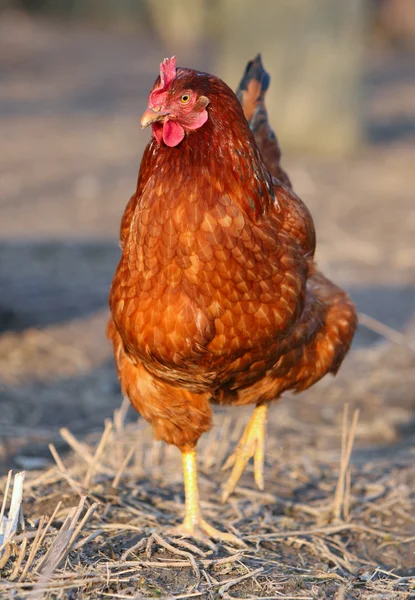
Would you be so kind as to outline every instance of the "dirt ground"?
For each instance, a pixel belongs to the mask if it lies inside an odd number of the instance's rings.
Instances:
[[[368,57],[365,114],[371,143],[353,158],[286,156],[284,162],[297,191],[312,211],[318,232],[318,262],[323,271],[348,290],[360,311],[393,328],[385,337],[362,326],[338,377],[326,379],[299,397],[285,397],[270,410],[265,493],[257,492],[249,468],[229,505],[221,506],[218,493],[226,475],[220,468],[249,417],[249,410],[217,410],[214,429],[201,441],[201,489],[204,511],[217,526],[236,531],[247,544],[247,549],[178,542],[163,533],[181,518],[183,493],[178,451],[153,442],[147,426],[130,410],[124,423],[117,412],[121,399],[109,345],[104,336],[109,285],[119,254],[117,238],[121,213],[134,188],[139,160],[149,134],[139,130],[139,118],[163,51],[147,34],[123,35],[35,21],[11,13],[0,20],[0,472],[27,470],[23,509],[27,524],[6,562],[1,560],[0,597],[73,598],[298,598],[379,599],[415,598],[415,267],[415,58],[382,51]],[[344,405],[349,405],[349,421],[355,409],[360,409],[349,474],[340,514],[332,514],[338,481]],[[73,532],[87,507],[91,510],[77,533],[57,551],[65,527]],[[208,56],[193,54],[192,65],[209,68]],[[106,420],[109,424],[96,461],[92,459]],[[48,548],[60,559],[53,563],[40,563]],[[84,494],[88,496],[77,517],[71,510]],[[64,463],[57,466],[48,446],[51,442]],[[62,504],[46,529],[42,516],[50,518],[59,500]],[[36,548],[36,531],[46,532]],[[70,435],[86,443],[79,447]]]

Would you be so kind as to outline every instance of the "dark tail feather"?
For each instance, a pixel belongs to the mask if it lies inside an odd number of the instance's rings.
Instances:
[[[265,105],[265,95],[270,83],[270,76],[264,68],[262,62],[260,52],[256,57],[249,61],[237,90],[236,94],[241,103],[245,116],[254,135],[257,144],[270,173],[277,178],[283,183],[291,188],[291,183],[287,175],[280,165],[281,153],[277,139],[268,121],[268,117]]]
[[[262,64],[261,54],[259,52],[258,55],[248,62],[243,76],[236,92],[238,98],[242,103],[242,92],[247,92],[253,81],[258,92],[257,100],[263,99],[264,95],[268,88],[270,83],[270,75],[265,70]]]

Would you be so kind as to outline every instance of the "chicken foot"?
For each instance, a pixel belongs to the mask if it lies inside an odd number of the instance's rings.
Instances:
[[[201,540],[207,537],[226,542],[243,547],[245,546],[244,542],[235,535],[218,530],[211,525],[201,517],[198,486],[197,469],[196,451],[193,447],[192,450],[182,451],[182,457],[184,478],[185,494],[185,518],[182,524],[170,530],[168,534],[177,536],[190,537]]]
[[[234,490],[250,458],[254,456],[254,478],[257,485],[260,490],[264,490],[264,459],[267,415],[268,407],[265,403],[256,407],[248,424],[235,451],[227,460],[221,469],[225,470],[233,466],[232,472],[224,486],[221,501],[225,502]]]

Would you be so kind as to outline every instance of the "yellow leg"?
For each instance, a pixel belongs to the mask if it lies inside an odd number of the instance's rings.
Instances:
[[[211,538],[220,540],[240,546],[245,546],[244,542],[232,534],[223,532],[216,529],[204,520],[201,516],[199,498],[197,471],[196,450],[192,449],[188,451],[182,451],[185,493],[185,518],[182,525],[169,532],[174,535],[189,536],[202,540],[206,536]]]
[[[254,456],[254,479],[259,489],[264,490],[264,459],[266,427],[268,406],[264,404],[256,407],[249,422],[235,451],[228,459],[223,466],[223,470],[233,466],[232,473],[224,486],[222,496],[222,502],[225,502],[234,490],[250,458]]]
[[[185,495],[185,507],[186,511],[183,526],[190,531],[197,527],[200,520],[200,514],[199,495],[197,469],[197,461],[196,450],[194,449],[187,452],[182,452],[182,459],[184,479]]]

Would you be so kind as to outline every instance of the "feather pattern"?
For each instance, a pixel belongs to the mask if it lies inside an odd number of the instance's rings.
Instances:
[[[189,89],[209,100],[207,121],[202,127],[188,132],[178,146],[170,147],[152,138],[143,155],[136,192],[128,204],[121,223],[121,257],[110,291],[111,316],[107,333],[113,343],[118,371],[123,389],[139,412],[153,425],[157,437],[183,448],[196,443],[199,436],[211,426],[211,402],[240,405],[274,400],[285,390],[304,390],[329,372],[336,372],[350,345],[356,325],[355,310],[347,295],[318,272],[314,264],[315,234],[311,214],[285,181],[270,174],[280,165],[278,144],[261,155],[261,136],[250,130],[240,103],[228,86],[214,76],[178,67],[169,92],[173,94]]]

